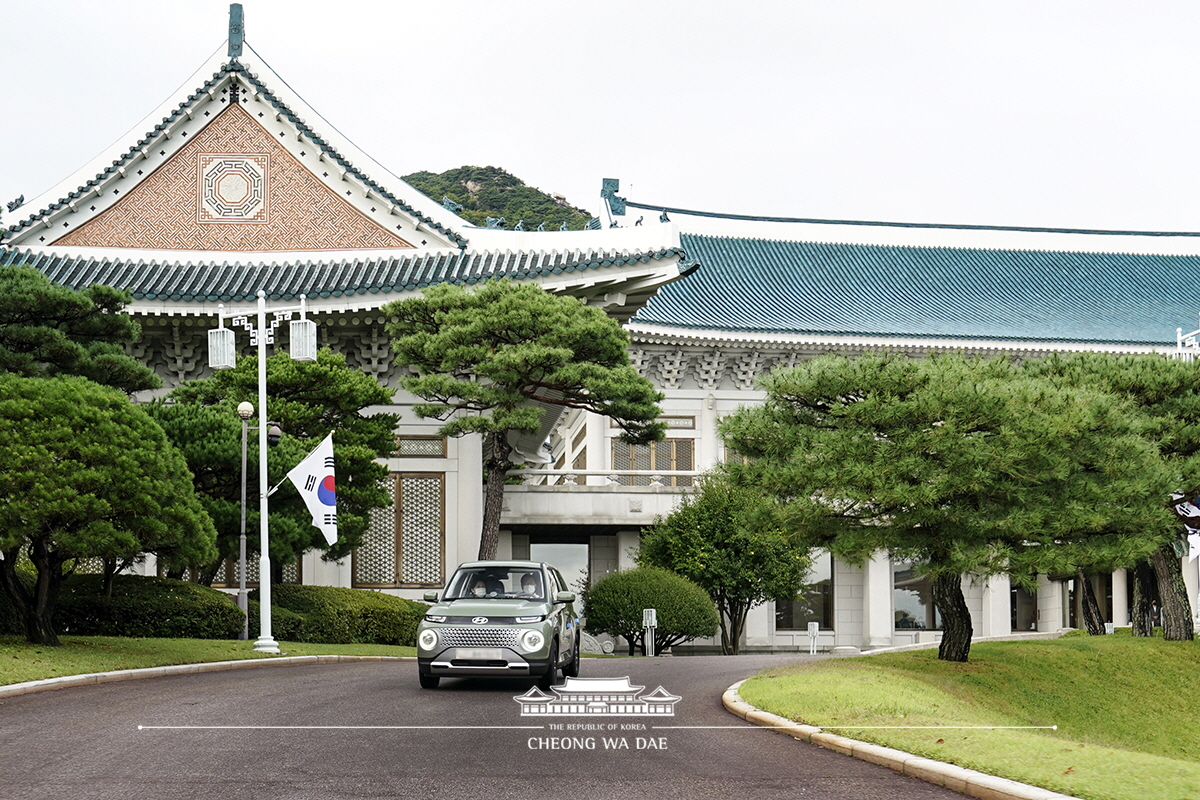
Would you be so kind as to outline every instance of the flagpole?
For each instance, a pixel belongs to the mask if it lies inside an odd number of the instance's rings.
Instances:
[[[258,415],[260,518],[260,557],[259,578],[260,600],[260,635],[254,646],[254,650],[267,653],[280,653],[279,647],[272,634],[271,621],[271,563],[269,555],[269,530],[268,497],[274,490],[268,490],[267,448],[272,435],[267,417],[267,378],[266,345],[274,343],[274,328],[290,319],[292,360],[310,362],[317,360],[316,337],[316,323],[306,317],[306,298],[304,294],[298,295],[299,305],[272,309],[274,319],[271,325],[267,325],[267,306],[265,289],[257,292],[256,325],[251,323],[250,313],[226,314],[223,304],[217,304],[217,328],[208,331],[209,365],[213,370],[234,368],[236,364],[235,331],[224,326],[225,320],[230,318],[234,327],[244,327],[250,334],[251,346],[257,348],[258,368]],[[297,310],[300,314],[300,320],[291,320]]]
[[[271,569],[269,551],[267,444],[266,352],[265,347],[267,336],[265,291],[260,289],[257,293],[258,397],[259,424],[258,428],[259,448],[260,532],[260,557],[259,576],[260,598],[260,635],[252,647],[255,651],[269,653],[280,653],[279,645],[272,636],[271,591]]]

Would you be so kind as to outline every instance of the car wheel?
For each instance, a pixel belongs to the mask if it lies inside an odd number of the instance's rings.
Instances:
[[[419,677],[420,686],[424,689],[436,689],[439,685],[440,677],[434,675],[420,674]]]
[[[555,683],[558,669],[558,646],[557,641],[551,647],[549,664],[545,673],[539,677],[537,685],[540,689],[547,690],[552,688]]]
[[[580,672],[580,638],[577,633],[575,640],[572,658],[562,669],[562,673],[564,677],[575,678],[579,676]]]

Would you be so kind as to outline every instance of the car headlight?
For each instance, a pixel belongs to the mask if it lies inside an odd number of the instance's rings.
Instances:
[[[449,617],[442,615],[426,614],[424,618],[427,621],[437,623],[445,623]]]
[[[521,637],[521,643],[526,651],[531,652],[541,649],[545,641],[545,637],[540,631],[531,629],[524,632]]]
[[[517,617],[516,620],[517,623],[531,623],[540,622],[544,620],[544,615],[539,615],[537,616],[533,616]]]
[[[421,648],[427,650],[431,650],[438,644],[438,636],[435,630],[427,629],[421,632],[418,637],[418,642]]]

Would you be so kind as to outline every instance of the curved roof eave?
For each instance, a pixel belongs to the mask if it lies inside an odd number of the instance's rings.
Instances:
[[[307,255],[266,265],[240,263],[237,254],[221,254],[232,258],[205,260],[184,252],[179,259],[157,259],[158,253],[142,253],[143,258],[113,257],[112,253],[66,254],[61,252],[11,248],[0,250],[0,266],[30,265],[58,284],[77,289],[100,283],[129,291],[134,298],[126,310],[138,315],[200,316],[214,313],[218,304],[253,306],[257,291],[264,289],[271,300],[291,299],[305,293],[314,312],[368,311],[437,283],[472,284],[495,278],[535,282],[549,290],[582,298],[623,322],[641,308],[657,290],[680,278],[683,253],[680,247],[660,247],[636,251],[603,248],[537,252],[444,250],[379,256],[369,251],[358,251],[352,258],[324,259]]]
[[[925,350],[954,350],[1012,352],[1056,352],[1097,351],[1127,353],[1157,353],[1174,352],[1175,342],[1110,342],[1104,341],[936,336],[927,336],[810,332],[759,332],[649,325],[632,322],[625,327],[634,343],[699,347],[766,347],[774,349],[855,348]]]

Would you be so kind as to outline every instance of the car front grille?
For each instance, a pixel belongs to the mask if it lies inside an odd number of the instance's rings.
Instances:
[[[518,639],[518,630],[503,628],[471,627],[449,627],[438,630],[442,644],[447,647],[516,647]]]

